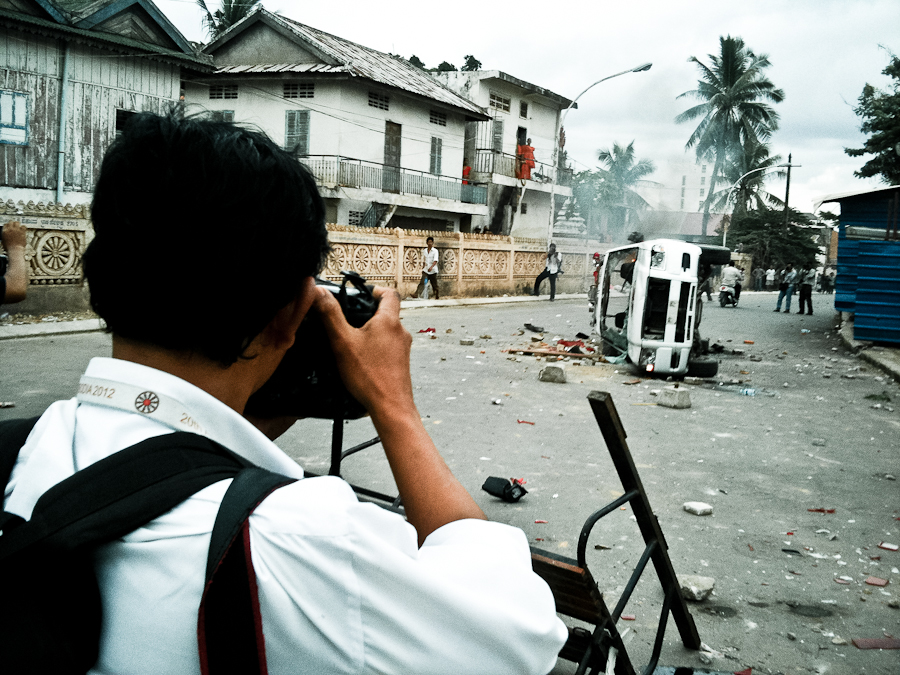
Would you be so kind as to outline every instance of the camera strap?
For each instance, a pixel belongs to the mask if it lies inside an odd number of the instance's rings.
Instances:
[[[196,433],[215,439],[215,434],[210,432],[211,426],[203,424],[198,416],[177,399],[169,395],[134,385],[111,380],[86,376],[82,376],[79,383],[77,399],[80,403],[86,403],[147,416],[177,431],[184,431]]]

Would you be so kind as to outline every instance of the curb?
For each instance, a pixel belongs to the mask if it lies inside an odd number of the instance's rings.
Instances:
[[[0,341],[12,339],[98,332],[105,330],[105,323],[98,319],[40,323],[0,326]],[[509,296],[507,297],[472,298],[461,298],[438,300],[430,300],[410,299],[401,301],[401,310],[474,305],[532,302],[547,302],[550,296]],[[556,300],[587,300],[587,293],[557,294]]]
[[[882,347],[879,351],[873,351],[871,342],[858,341],[853,338],[853,323],[843,319],[838,333],[844,346],[851,350],[868,363],[880,369],[895,380],[900,382],[900,349]]]

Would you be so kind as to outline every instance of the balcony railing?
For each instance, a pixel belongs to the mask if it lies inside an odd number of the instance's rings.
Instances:
[[[393,167],[357,159],[338,156],[309,155],[300,159],[311,170],[319,184],[339,185],[345,187],[372,189],[390,193],[423,196],[445,199],[473,204],[487,204],[487,190],[486,186],[469,183],[464,184],[462,179],[403,168]]]
[[[475,150],[475,163],[472,170],[477,173],[492,173],[517,178],[516,172],[517,162],[516,156],[487,149]],[[536,165],[531,172],[531,180],[540,183],[552,183],[555,173],[551,165],[536,161]],[[572,170],[565,169],[559,172],[558,185],[571,185]]]

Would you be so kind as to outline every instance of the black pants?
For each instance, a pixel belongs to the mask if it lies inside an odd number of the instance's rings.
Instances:
[[[545,279],[549,277],[550,285],[550,300],[554,300],[556,289],[556,282],[557,274],[550,272],[547,268],[535,279],[534,290],[534,296],[540,296],[539,290],[541,282]]]
[[[799,288],[799,308],[798,313],[803,314],[805,313],[811,315],[813,314],[811,299],[812,295],[812,284],[801,284]],[[806,312],[804,308],[808,308]]]
[[[741,293],[742,285],[739,283],[735,283],[734,287],[735,289],[735,300],[738,301]]]
[[[434,298],[435,300],[439,299],[439,294],[437,280],[437,273],[429,274],[423,271],[422,276],[415,292],[415,297],[419,297],[423,292],[427,283],[430,282],[432,288],[434,292]]]

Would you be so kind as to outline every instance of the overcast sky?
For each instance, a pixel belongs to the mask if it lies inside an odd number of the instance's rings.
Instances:
[[[652,61],[652,70],[611,79],[588,91],[567,117],[567,150],[576,170],[596,167],[596,150],[635,141],[636,156],[657,162],[694,160],[683,148],[694,127],[674,124],[674,117],[694,103],[689,99],[675,100],[680,93],[697,88],[698,69],[686,60],[693,55],[708,63],[721,35],[740,36],[753,51],[770,56],[769,78],[786,93],[785,101],[776,107],[782,122],[771,143],[772,152],[803,166],[792,171],[790,205],[807,212],[820,196],[881,186],[878,181],[857,179],[852,174],[866,159],[846,156],[843,147],[860,147],[865,138],[858,130],[860,119],[851,111],[866,82],[885,88],[889,79],[880,73],[889,61],[888,50],[900,54],[900,2],[896,0],[765,0],[744,1],[673,0],[542,0],[460,2],[437,5],[408,0],[305,2],[263,0],[266,9],[377,50],[408,56],[415,54],[430,68],[445,60],[459,67],[468,53],[480,60],[484,69],[497,69],[570,98],[598,79]],[[190,40],[207,41],[200,11],[192,0],[156,0],[157,4]],[[769,191],[783,196],[785,182],[774,177],[766,184]],[[211,10],[220,5],[214,0],[206,0]]]

